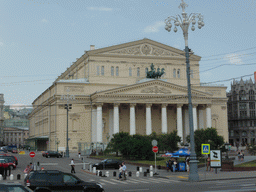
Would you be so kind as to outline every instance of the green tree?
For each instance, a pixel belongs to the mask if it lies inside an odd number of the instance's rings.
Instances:
[[[174,131],[168,134],[162,134],[158,136],[159,143],[159,147],[161,151],[173,151],[178,150],[178,142],[182,141],[181,140],[181,138],[177,135],[177,131]]]
[[[194,133],[195,149],[195,153],[196,151],[197,156],[201,156],[201,144],[210,144],[210,149],[213,150],[220,149],[220,148],[224,143],[224,139],[223,137],[218,135],[217,130],[214,128],[208,128],[204,129],[196,130]],[[190,142],[190,136],[187,136],[187,141]]]

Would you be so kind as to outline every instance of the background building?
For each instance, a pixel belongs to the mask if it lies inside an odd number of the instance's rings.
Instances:
[[[28,139],[29,135],[29,121],[28,117],[29,113],[32,111],[32,108],[13,109],[10,108],[10,106],[5,106],[3,112],[4,112],[3,133],[3,141],[4,145],[15,145],[18,147],[22,147],[26,145],[26,139]]]
[[[2,94],[0,94],[0,146],[3,145],[3,129],[4,115],[4,109],[3,111],[4,105],[4,95]]]
[[[65,149],[67,136],[67,111],[64,107],[67,103],[71,105],[68,113],[69,147],[71,151],[80,151],[83,143],[84,150],[94,146],[97,150],[99,145],[104,148],[104,143],[107,143],[113,134],[123,131],[132,134],[150,135],[153,131],[159,134],[172,132],[176,129],[183,143],[187,142],[185,138],[189,135],[188,104],[185,53],[181,50],[147,39],[136,41],[99,49],[92,45],[90,50],[85,52],[73,65],[60,75],[52,85],[34,100],[32,113],[30,115],[30,145],[34,148],[40,150],[46,149],[56,150],[57,141],[60,148]],[[200,57],[196,55],[190,55],[194,130],[209,127],[215,127],[220,135],[224,137],[225,141],[228,141],[227,113],[227,106],[226,87],[205,85],[200,83],[199,66]],[[165,74],[159,79],[147,79],[146,74],[153,62],[156,71],[165,68]]]
[[[253,83],[252,79],[246,80],[241,79],[240,81],[233,81],[230,92],[227,94],[228,100],[228,115],[229,137],[229,143],[235,146],[238,144],[243,146],[247,144],[255,144],[256,123],[255,106],[256,101],[255,98],[255,83]]]

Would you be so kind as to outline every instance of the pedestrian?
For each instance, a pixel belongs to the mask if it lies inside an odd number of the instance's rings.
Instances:
[[[126,179],[126,166],[124,161],[122,164],[122,171],[124,179],[125,181]]]
[[[30,166],[28,164],[27,166],[24,170],[24,172],[25,174],[29,174],[30,170]]]
[[[32,162],[30,162],[30,171],[33,171],[34,169],[34,164],[33,166]]]
[[[243,150],[241,150],[240,157],[241,161],[245,160],[244,159],[244,154]]]
[[[28,147],[29,153],[30,151],[30,147]]]
[[[239,150],[238,152],[238,161],[242,160],[241,159],[241,154]]]
[[[173,163],[173,172],[177,171],[176,170],[176,164],[177,166],[176,158]]]
[[[122,167],[123,166],[119,165],[119,175],[118,180],[122,178],[122,173],[123,169],[122,171]]]
[[[190,168],[189,165],[190,165],[189,162],[189,157],[187,157],[186,160],[187,168],[187,172],[191,171],[188,169]]]
[[[78,154],[80,160],[81,155],[80,151]]]
[[[75,168],[74,159],[72,159],[71,162],[71,173],[75,173]]]

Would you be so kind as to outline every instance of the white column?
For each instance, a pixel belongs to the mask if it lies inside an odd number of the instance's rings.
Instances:
[[[93,108],[92,111],[92,126],[91,130],[92,128],[92,133],[91,138],[92,136],[92,141],[93,143],[97,142],[97,109]]]
[[[151,112],[151,108],[152,104],[146,104],[146,135],[150,135],[152,132],[152,127]]]
[[[180,104],[177,104],[177,132],[178,136],[182,137],[181,138],[181,142],[183,142],[183,133],[182,118],[182,106],[184,105]]]
[[[197,122],[197,105],[193,105],[193,122],[194,126],[192,127],[194,127],[194,131],[198,129]]]
[[[208,128],[212,127],[211,112],[211,105],[206,105],[206,127]]]
[[[168,104],[162,104],[162,133],[167,133],[167,109],[166,108]]]
[[[114,106],[114,130],[113,134],[119,133],[119,106],[120,104],[119,103],[115,103]]]
[[[97,104],[97,142],[101,143],[102,141],[102,105],[104,104]]]
[[[135,108],[136,104],[131,103],[130,106],[130,135],[132,135],[136,134],[136,130],[135,115]]]
[[[112,137],[114,130],[113,132],[114,126],[113,119],[114,121],[113,113],[113,109],[109,109],[109,137],[110,135],[109,142]]]
[[[204,111],[202,108],[198,110],[199,112],[199,129],[201,129],[205,128],[204,125]]]

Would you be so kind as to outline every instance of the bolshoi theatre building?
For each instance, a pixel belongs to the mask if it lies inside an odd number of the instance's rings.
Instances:
[[[148,135],[154,132],[158,134],[171,132],[176,130],[183,143],[187,143],[186,138],[189,133],[189,122],[185,52],[149,39],[144,39],[136,41],[98,49],[91,45],[90,50],[85,53],[55,80],[52,85],[33,101],[33,110],[30,116],[30,134],[28,142],[32,149],[43,150],[62,150],[66,149],[67,131],[67,119],[68,121],[68,134],[69,150],[75,152],[85,149],[89,149],[91,145],[98,146],[109,142],[113,134],[120,132],[127,132],[131,135],[135,134]],[[226,86],[212,86],[200,84],[199,67],[200,56],[190,54],[193,115],[194,130],[210,127],[216,128],[219,135],[223,136],[225,141],[228,141],[227,108]],[[165,68],[165,74],[158,79],[145,78],[153,62],[156,71]],[[69,112],[65,108],[65,104],[69,104]]]

